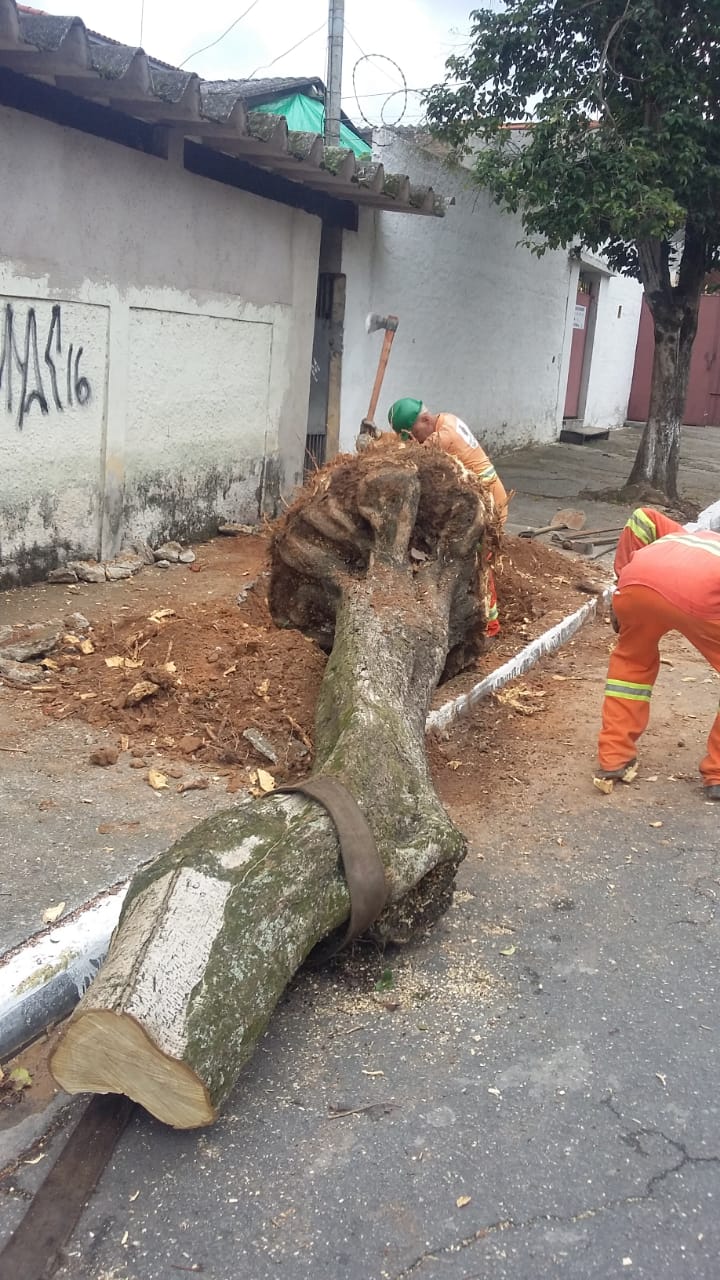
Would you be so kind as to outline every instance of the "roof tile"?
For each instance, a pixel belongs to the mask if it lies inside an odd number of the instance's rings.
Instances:
[[[72,91],[77,97],[106,102],[122,113],[157,124],[167,122],[216,151],[224,151],[344,201],[417,214],[443,216],[446,202],[428,187],[415,187],[407,175],[386,174],[382,165],[357,162],[351,150],[325,146],[319,134],[289,133],[283,116],[253,111],[253,107],[292,92],[325,97],[325,86],[318,77],[282,77],[210,81],[149,56],[142,49],[125,45],[86,28],[81,18],[50,15],[11,0],[0,0],[0,67],[11,66],[16,72],[51,82],[55,76],[67,88],[68,65],[72,66]]]

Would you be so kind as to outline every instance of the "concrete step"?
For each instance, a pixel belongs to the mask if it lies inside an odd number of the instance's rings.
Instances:
[[[587,426],[576,420],[568,419],[564,421],[559,438],[560,442],[579,444],[587,443],[592,440],[607,440],[609,436],[609,429],[595,426]]]

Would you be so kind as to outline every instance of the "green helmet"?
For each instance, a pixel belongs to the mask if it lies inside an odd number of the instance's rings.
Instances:
[[[404,438],[408,438],[417,419],[423,409],[422,401],[412,398],[404,398],[395,402],[391,407],[388,414],[388,421],[394,431]]]

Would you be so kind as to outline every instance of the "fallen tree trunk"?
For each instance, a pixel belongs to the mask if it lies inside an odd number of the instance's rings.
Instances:
[[[277,621],[302,625],[333,645],[317,708],[315,775],[340,779],[356,799],[369,824],[387,873],[388,903],[373,931],[377,939],[401,941],[446,909],[466,843],[441,806],[430,780],[424,749],[424,727],[430,699],[449,657],[477,650],[484,627],[476,554],[489,518],[481,488],[451,460],[433,450],[392,442],[325,469],[286,517],[274,538],[271,599]],[[206,820],[133,879],[106,962],[78,1008],[50,1063],[54,1078],[65,1090],[126,1093],[163,1121],[183,1129],[212,1123],[250,1054],[285,986],[313,947],[347,919],[350,908],[333,822],[316,801],[272,793]]]

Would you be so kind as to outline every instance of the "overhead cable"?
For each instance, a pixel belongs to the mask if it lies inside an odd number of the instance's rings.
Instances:
[[[209,44],[197,50],[189,55],[179,65],[180,68],[184,67],[189,61],[219,44],[239,23],[244,18],[254,9],[260,0],[252,0],[252,2],[245,11],[236,18],[225,31]]]
[[[267,64],[263,64],[254,70],[247,79],[252,79],[262,70],[267,70],[288,55],[326,27],[326,22],[324,21],[319,26],[305,36],[290,48],[279,55]]]

